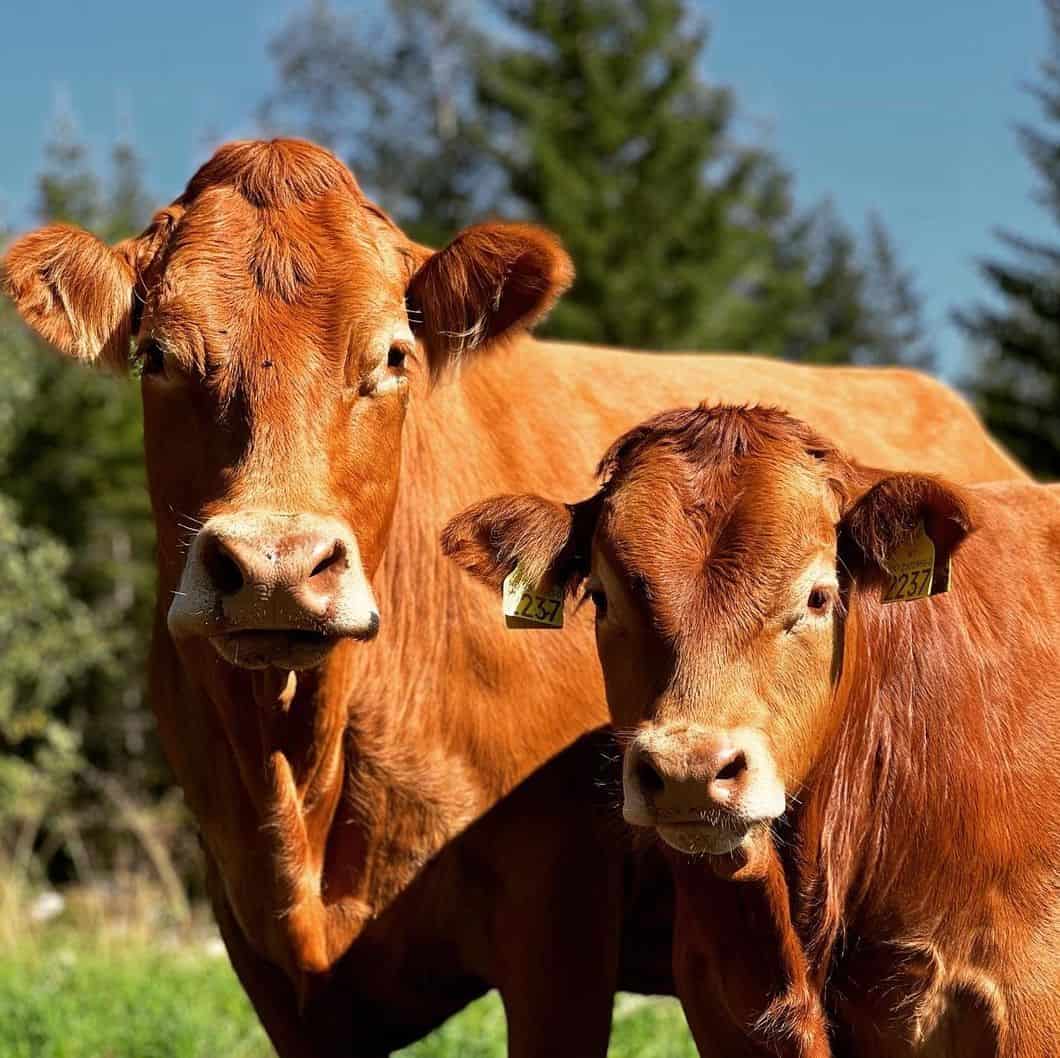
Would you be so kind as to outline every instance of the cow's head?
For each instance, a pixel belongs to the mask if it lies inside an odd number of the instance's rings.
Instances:
[[[110,247],[80,229],[53,225],[13,243],[3,262],[4,287],[27,322],[57,348],[83,361],[127,369],[132,341],[142,373],[146,458],[158,532],[162,590],[173,591],[167,622],[175,639],[209,640],[224,659],[242,667],[311,667],[341,638],[372,638],[380,620],[369,579],[380,560],[395,502],[403,425],[411,390],[422,391],[455,360],[533,324],[571,281],[570,262],[552,235],[530,226],[491,224],[470,228],[437,254],[412,243],[361,192],[348,170],[330,154],[306,142],[276,141],[233,143],[221,148],[141,236]]]
[[[604,485],[594,497],[570,506],[531,496],[498,497],[476,505],[450,522],[443,537],[444,548],[462,567],[495,584],[519,561],[533,579],[583,585],[596,610],[596,636],[613,721],[627,737],[624,765],[624,815],[633,824],[655,827],[666,842],[681,851],[719,855],[755,847],[805,783],[840,712],[846,604],[883,581],[885,560],[923,518],[941,563],[970,529],[965,503],[954,489],[928,476],[874,472],[848,461],[806,425],[768,408],[703,407],[662,413],[618,440],[600,464]]]

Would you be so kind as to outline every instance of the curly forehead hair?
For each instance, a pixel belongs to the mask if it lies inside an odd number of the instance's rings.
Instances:
[[[664,411],[626,432],[606,451],[597,468],[597,475],[607,483],[628,473],[649,452],[669,452],[693,463],[718,469],[734,464],[747,457],[767,455],[779,449],[804,453],[818,459],[842,457],[835,446],[818,435],[811,427],[776,407],[703,403],[693,408],[674,408]]]
[[[596,470],[606,492],[618,485],[649,455],[671,454],[681,460],[697,477],[697,484],[705,487],[712,481],[720,483],[733,475],[744,460],[750,457],[777,460],[808,457],[826,468],[830,484],[841,494],[846,492],[848,462],[836,447],[818,434],[808,425],[776,407],[703,403],[695,407],[674,409],[660,413],[628,431],[613,443],[600,461]]]

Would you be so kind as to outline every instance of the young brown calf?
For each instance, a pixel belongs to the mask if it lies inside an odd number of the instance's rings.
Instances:
[[[624,766],[624,816],[633,824],[653,828],[676,855],[679,912],[674,973],[703,1054],[855,1054],[859,1056],[1056,1056],[1060,1052],[1060,743],[1054,736],[1060,704],[1060,492],[1023,482],[958,488],[934,477],[872,470],[845,457],[807,426],[774,409],[706,406],[661,414],[620,438],[599,465],[604,484],[593,497],[572,506],[524,495],[487,500],[452,520],[444,535],[445,552],[484,580],[498,581],[518,562],[531,581],[584,586],[597,614],[597,641],[613,719],[628,735]]]

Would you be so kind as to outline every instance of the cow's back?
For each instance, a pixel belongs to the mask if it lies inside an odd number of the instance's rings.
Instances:
[[[1025,472],[992,439],[967,403],[952,389],[920,372],[903,368],[820,367],[745,355],[650,354],[564,343],[528,342],[497,353],[468,369],[462,384],[468,396],[482,411],[477,427],[500,446],[505,456],[502,471],[511,488],[522,487],[514,478],[542,479],[554,489],[568,482],[577,495],[584,495],[599,457],[619,434],[664,408],[702,403],[775,405],[806,421],[849,455],[868,465],[936,473],[964,483],[1026,477]]]
[[[517,782],[606,717],[590,607],[568,606],[563,631],[510,631],[504,628],[498,594],[464,575],[441,556],[437,535],[451,514],[491,494],[529,491],[574,501],[596,489],[594,470],[603,452],[619,434],[660,409],[706,401],[774,404],[808,420],[855,457],[874,465],[932,471],[965,482],[1017,476],[1023,472],[994,444],[967,405],[954,392],[918,373],[904,370],[815,368],[750,357],[646,355],[592,347],[526,341],[471,364],[431,394],[418,394],[405,451],[404,484],[380,587],[383,627],[371,658],[386,671],[390,657],[408,678],[388,684],[394,705],[376,705],[405,717],[417,713],[426,724],[416,737],[471,780],[482,796],[476,814],[485,812]],[[577,802],[592,799],[594,777],[587,773],[581,787],[543,784],[552,794],[532,805],[533,816],[494,834],[487,853],[498,863],[522,863],[528,846],[563,845],[577,830]],[[597,877],[565,877],[567,891],[601,884]],[[627,856],[628,845],[615,832],[612,855]],[[636,947],[638,922],[631,920],[624,947]]]

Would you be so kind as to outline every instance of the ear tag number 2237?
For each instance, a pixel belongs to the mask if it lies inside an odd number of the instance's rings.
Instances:
[[[940,577],[938,586],[933,586],[935,570],[935,548],[921,521],[907,542],[898,547],[888,556],[886,564],[889,580],[882,599],[882,603],[905,602],[926,597],[946,590],[948,586],[948,576]]]
[[[506,627],[514,629],[543,628],[563,628],[564,591],[559,588],[545,588],[528,582],[520,567],[516,567],[503,581],[502,606]]]

